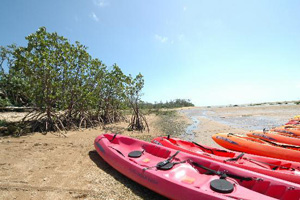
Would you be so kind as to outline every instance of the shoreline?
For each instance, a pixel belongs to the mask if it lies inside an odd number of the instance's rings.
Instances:
[[[268,129],[285,124],[289,119],[296,115],[300,113],[300,105],[268,105],[266,106],[258,106],[236,107],[214,107],[209,108],[205,107],[198,107],[194,109],[188,109],[184,110],[186,115],[189,117],[195,117],[199,120],[199,124],[193,131],[195,134],[195,141],[206,145],[218,148],[222,148],[214,142],[211,138],[213,134],[222,132],[245,133],[251,130],[261,130],[264,128]]]
[[[199,143],[219,148],[221,148],[211,140],[211,135],[220,132],[226,132],[241,133],[248,130],[246,125],[250,128],[265,122],[261,117],[268,119],[272,122],[286,123],[293,116],[300,113],[300,106],[287,105],[279,106],[274,106],[228,107],[216,108],[211,108],[203,107],[174,109],[178,114],[174,115],[170,114],[160,115],[151,114],[147,116],[150,128],[150,133],[145,132],[141,133],[136,131],[130,132],[126,130],[127,122],[122,122],[105,126],[105,129],[98,128],[79,131],[69,131],[66,138],[58,137],[50,133],[44,135],[37,133],[17,138],[6,136],[0,138],[0,157],[2,158],[0,162],[0,199],[108,199],[167,199],[129,179],[115,170],[105,162],[97,153],[94,148],[93,143],[94,139],[102,133],[109,132],[118,132],[125,135],[148,141],[154,137],[171,134],[171,136],[182,138],[187,126],[193,127],[194,121],[190,120],[190,115],[200,121],[195,129],[191,130],[195,135],[194,140]],[[243,122],[242,125],[238,122]]]

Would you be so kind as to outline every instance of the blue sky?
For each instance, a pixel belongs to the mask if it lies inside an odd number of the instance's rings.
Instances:
[[[164,1],[124,0],[51,0],[2,0],[0,10],[0,45],[4,46],[14,43],[21,45],[26,45],[25,36],[36,31],[40,26],[45,26],[49,32],[55,32],[66,37],[72,42],[79,41],[88,47],[88,52],[95,58],[99,58],[108,66],[118,63],[124,73],[135,75],[140,72],[144,75],[145,83],[143,101],[156,102],[180,98],[189,99],[198,106],[252,103],[271,101],[300,100],[300,1],[256,0],[246,1],[234,0],[226,1],[220,0],[198,1],[168,0]]]

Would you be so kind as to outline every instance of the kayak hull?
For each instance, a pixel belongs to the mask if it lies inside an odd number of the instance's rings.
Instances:
[[[150,189],[171,199],[228,199],[271,199],[292,200],[300,198],[300,186],[296,184],[239,168],[204,158],[202,158],[182,152],[175,156],[172,162],[177,162],[170,170],[160,170],[155,167],[158,162],[164,161],[176,153],[176,150],[131,138],[124,136],[109,134],[104,134],[99,136],[95,140],[94,145],[99,155],[109,164],[117,170],[131,179],[145,186]],[[224,178],[233,185],[233,190],[228,193],[222,193],[212,190],[212,182],[220,179],[220,175],[209,175],[205,173],[206,171],[190,163],[198,163],[216,171],[229,174],[230,173],[245,177],[252,177],[251,180],[246,181],[230,178]],[[128,157],[129,153],[137,150],[143,150],[141,157],[135,158]]]

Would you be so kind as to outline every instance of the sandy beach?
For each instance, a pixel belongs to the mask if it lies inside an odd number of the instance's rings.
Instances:
[[[178,109],[180,117],[168,125],[161,122],[161,117],[153,114],[147,116],[150,127],[150,133],[130,132],[126,131],[127,123],[124,122],[107,126],[104,130],[99,128],[80,131],[71,131],[67,133],[67,138],[58,137],[50,133],[43,135],[39,133],[16,138],[12,137],[0,137],[0,199],[109,199],[165,199],[165,198],[132,181],[112,168],[98,155],[94,149],[93,142],[96,136],[105,132],[116,132],[138,138],[148,140],[156,136],[163,135],[167,135],[166,131],[171,131],[184,139],[194,140],[200,143],[221,148],[212,141],[211,135],[218,132],[226,132],[241,133],[255,129],[269,128],[283,124],[295,115],[300,114],[300,105],[270,105],[269,106],[229,107],[205,107]],[[185,133],[180,133],[182,126],[187,123],[188,128]],[[176,130],[164,129],[166,126],[173,127],[177,127]],[[0,118],[7,117],[0,113]]]

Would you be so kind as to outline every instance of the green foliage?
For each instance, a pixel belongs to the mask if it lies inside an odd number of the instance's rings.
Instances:
[[[167,116],[173,118],[171,117],[175,117],[177,116],[177,112],[174,110],[166,110],[154,109],[150,109],[149,112],[149,114],[154,114],[158,116]]]
[[[15,45],[8,45],[10,46],[4,47],[0,46],[0,89],[1,95],[2,101],[1,99],[2,106],[13,105],[17,106],[28,105],[30,102],[24,90],[26,83],[21,77],[24,76],[15,68],[16,57],[14,54],[17,50],[17,46]],[[9,71],[8,73],[5,72],[4,67],[5,63],[8,67]]]
[[[172,108],[188,106],[194,106],[189,100],[177,99],[171,102],[151,104],[141,102],[142,90],[144,86],[144,80],[142,74],[138,74],[134,79],[131,75],[125,75],[117,64],[108,67],[99,60],[91,57],[87,51],[88,48],[78,42],[71,44],[64,36],[59,36],[56,32],[52,33],[47,32],[46,27],[41,27],[35,32],[26,37],[27,45],[23,46],[10,45],[5,47],[0,46],[0,106],[29,106],[34,108],[34,112],[30,112],[23,120],[31,123],[32,127],[26,128],[35,131],[48,131],[65,130],[73,128],[89,127],[99,123],[111,123],[122,119],[122,110],[131,108],[133,112],[130,128],[133,129],[144,130],[148,126],[146,120],[140,111],[140,108]]]
[[[0,120],[0,128],[2,126],[6,126],[7,125],[7,121],[5,120]]]
[[[9,99],[0,97],[0,107],[12,106],[11,105],[11,101],[10,103]]]
[[[143,102],[141,103],[140,107],[144,109],[153,109],[170,108],[188,107],[192,107],[195,105],[188,99],[189,100],[183,99],[176,99],[168,102],[168,101],[164,103],[163,102],[157,103],[151,104],[153,103]]]
[[[26,37],[27,42],[27,46],[19,47],[13,45],[6,47],[1,47],[0,52],[0,89],[3,93],[1,103],[6,106],[10,101],[14,105],[29,105],[35,108],[36,112],[29,113],[24,120],[29,120],[34,122],[33,131],[65,130],[74,127],[78,128],[92,126],[97,123],[104,123],[117,121],[121,119],[121,109],[127,108],[128,100],[131,94],[139,92],[143,87],[143,77],[139,74],[135,80],[130,76],[126,76],[115,63],[110,69],[98,59],[93,59],[89,54],[86,47],[78,42],[71,44],[64,36],[59,36],[56,32],[52,33],[47,32],[45,27],[40,27],[38,31]],[[9,70],[6,73],[3,66],[5,63]]]
[[[99,106],[101,106],[97,109],[102,109],[103,111],[103,117],[106,121],[107,122],[112,122],[117,121],[120,119],[120,115],[121,116],[119,112],[120,110],[125,108],[126,106],[126,89],[128,82],[129,77],[126,76],[116,64],[114,64],[111,69],[112,70],[106,70],[103,77],[102,82],[102,86],[106,86],[101,88],[100,87],[98,99],[99,99]]]

